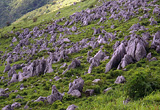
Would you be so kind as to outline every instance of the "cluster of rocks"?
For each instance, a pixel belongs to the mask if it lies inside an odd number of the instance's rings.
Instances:
[[[12,77],[10,82],[8,83],[11,83],[19,81],[23,81],[23,79],[27,79],[27,78],[35,76],[39,76],[41,74],[49,73],[53,72],[52,66],[51,63],[50,63],[46,60],[44,59],[40,59],[42,60],[36,60],[31,63],[30,64],[23,67],[22,70],[23,68],[23,73],[19,72],[17,75],[14,69],[13,70],[11,69],[8,74],[11,78]]]
[[[17,102],[15,102],[11,105],[7,105],[3,108],[1,109],[4,110],[13,110],[18,108],[21,107],[21,104]]]
[[[83,89],[84,81],[82,78],[77,78],[79,79],[75,79],[72,84],[71,82],[69,85],[69,89],[68,94],[71,94],[72,96],[81,97],[81,93]]]
[[[51,104],[56,101],[58,100],[62,100],[63,96],[61,93],[59,93],[55,85],[52,86],[52,91],[51,95],[47,97],[43,97],[41,96],[36,100],[33,102],[41,102],[39,101],[45,102],[45,101],[49,103],[50,104]]]
[[[108,18],[110,19],[122,21],[121,20],[127,21],[133,17],[137,17],[141,10],[143,13],[143,15],[139,17],[139,21],[148,18],[150,25],[157,25],[158,23],[154,17],[150,15],[151,10],[150,7],[154,8],[152,13],[159,17],[160,15],[160,9],[158,5],[156,5],[157,0],[152,1],[148,3],[149,0],[119,0],[115,1],[111,1],[105,2],[100,6],[95,7],[97,8],[82,10],[81,12],[77,12],[73,14],[68,18],[61,18],[51,23],[44,29],[40,30],[40,28],[36,26],[33,30],[29,30],[28,28],[24,29],[22,33],[16,31],[15,35],[11,41],[10,47],[12,47],[13,51],[9,52],[8,51],[4,52],[0,51],[0,56],[2,63],[6,62],[5,65],[4,73],[8,72],[8,77],[12,79],[8,82],[9,84],[15,82],[21,81],[30,77],[42,75],[53,72],[52,65],[54,63],[69,59],[68,55],[70,54],[77,53],[83,49],[90,47],[94,49],[101,45],[105,44],[109,44],[113,41],[118,38],[117,32],[111,33],[105,31],[104,27],[96,28],[92,27],[93,37],[84,39],[80,40],[82,41],[72,42],[68,36],[73,34],[78,35],[84,31],[79,29],[76,25],[79,21],[81,24],[81,26],[85,26],[89,25],[92,21],[99,20],[98,25],[108,20]],[[135,34],[135,32],[140,31],[145,31],[149,30],[139,23],[136,23],[131,26],[129,30],[130,35],[125,37],[122,42],[118,41],[114,44],[113,49],[114,51],[110,60],[106,65],[105,73],[106,73],[113,68],[119,69],[124,68],[129,64],[137,62],[146,57],[148,61],[153,61],[158,60],[154,57],[152,57],[151,53],[147,53],[147,48],[155,49],[160,54],[160,31],[156,32],[153,36],[151,47],[150,48],[148,42],[152,37],[149,32],[142,33],[142,37]],[[87,60],[90,65],[88,70],[88,74],[92,72],[93,67],[96,67],[100,65],[100,61],[103,61],[109,58],[106,51],[102,51],[103,46],[101,46],[101,50],[99,50],[92,58],[91,56],[92,50],[88,51],[87,56]],[[69,84],[69,89],[68,94],[73,95],[71,96],[81,97],[82,92],[84,84],[84,80],[82,78],[78,78]],[[58,100],[62,100],[63,94],[59,93],[55,86],[53,84],[52,88],[52,92],[50,96],[46,97],[41,96],[33,102],[38,102],[42,101],[51,104]],[[81,66],[81,61],[75,58],[69,66],[65,63],[59,68],[68,68],[61,74],[65,74],[69,70]],[[3,108],[3,110],[12,110],[21,106],[21,104],[16,102],[11,105],[8,105]],[[45,51],[50,56],[47,58],[40,58],[34,59],[34,56],[41,52],[43,53]],[[123,83],[127,80],[122,76],[118,76],[115,82],[117,84]],[[90,96],[94,94],[94,89],[87,89],[85,92],[86,96]],[[3,89],[0,89],[0,96],[7,97],[10,95]],[[26,64],[15,64],[11,66],[12,63],[19,61],[20,60],[26,61]],[[67,110],[74,110],[78,106],[72,105],[67,108]],[[57,81],[62,78],[56,76],[54,79]],[[112,89],[111,87],[104,90],[104,93]],[[24,71],[16,73],[16,70],[21,69]],[[109,28],[114,29],[116,25],[113,25]],[[96,79],[93,83],[100,81],[100,79]],[[62,25],[59,25],[60,22],[66,22]],[[24,89],[23,83],[21,86],[21,90]],[[22,98],[24,97],[18,96],[16,98]],[[127,99],[124,103],[128,103]],[[98,36],[98,38],[94,37],[94,36]],[[28,108],[27,104],[25,108]],[[54,51],[50,50],[54,49]]]
[[[121,42],[114,52],[110,61],[107,63],[106,67],[106,71],[107,73],[110,69],[114,68],[118,68],[118,69],[126,67],[127,65],[141,60],[143,58],[147,56],[147,52],[146,49],[147,49],[149,44],[148,43],[146,40],[140,37],[135,34],[132,34],[129,41],[125,40]]]

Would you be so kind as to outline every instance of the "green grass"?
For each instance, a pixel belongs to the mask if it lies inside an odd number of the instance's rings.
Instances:
[[[150,62],[145,59],[143,59],[138,62],[134,64],[131,64],[126,67],[126,71],[113,69],[105,74],[105,67],[109,60],[101,61],[101,65],[93,68],[92,73],[84,75],[85,72],[87,72],[90,65],[87,61],[87,52],[93,48],[89,47],[84,49],[83,49],[78,53],[68,54],[69,60],[62,60],[59,62],[52,65],[54,72],[45,74],[38,77],[33,77],[26,79],[21,82],[15,83],[8,85],[4,82],[0,80],[0,88],[9,88],[9,92],[10,91],[18,89],[18,93],[11,93],[9,98],[5,98],[0,97],[0,108],[3,108],[5,105],[12,104],[14,101],[22,103],[22,109],[29,100],[29,105],[32,109],[49,110],[62,110],[66,109],[69,105],[74,104],[78,106],[78,110],[159,110],[160,100],[160,93],[159,89],[155,90],[148,94],[144,96],[137,99],[133,99],[125,106],[122,101],[129,97],[125,88],[128,82],[130,82],[137,74],[142,73],[145,75],[151,74],[154,78],[159,80],[160,74],[160,62],[159,58],[160,54],[154,50],[150,49],[146,50],[153,53],[151,54],[159,60],[157,61]],[[75,5],[69,6],[56,11],[38,17],[37,22],[33,22],[33,19],[27,20],[25,21],[21,20],[12,24],[11,26],[5,27],[0,30],[1,34],[0,35],[1,40],[0,50],[5,52],[8,46],[7,52],[13,51],[10,46],[9,48],[10,42],[15,35],[9,33],[12,29],[14,32],[22,30],[19,29],[24,28],[29,28],[31,31],[35,25],[42,29],[46,27],[49,23],[52,23],[52,19],[58,19],[64,17],[68,18],[72,14],[78,11],[79,12],[91,6],[100,5],[96,0],[85,0],[84,2],[80,2]],[[104,29],[108,32],[114,33],[116,30],[119,34],[118,38],[109,44],[101,44],[104,46],[102,50],[107,50],[109,56],[111,56],[113,52],[113,48],[112,48],[116,41],[122,41],[125,36],[129,35],[129,28],[134,24],[138,23],[138,16],[142,16],[142,12],[140,14],[126,22],[120,21],[108,20],[98,25],[97,22],[100,20],[93,21],[90,25],[81,27],[80,23],[77,23],[77,27],[80,28],[80,31],[84,30],[87,31],[77,35],[66,35],[74,43],[81,40],[85,38],[89,38],[93,37],[93,31],[92,27],[99,28],[100,26],[104,26]],[[55,84],[60,93],[66,92],[62,102],[58,101],[55,102],[51,105],[40,102],[36,103],[31,102],[31,100],[36,100],[40,96],[46,97],[51,94],[51,86]],[[76,98],[66,94],[69,88],[69,83],[76,79],[76,76],[81,77],[85,81],[82,96],[81,98]],[[79,60],[81,61],[81,66],[77,68],[70,70],[62,76],[62,72],[67,68],[59,68],[66,61],[67,65],[71,64],[72,60],[83,55],[83,58]],[[148,25],[148,19],[145,19],[139,22],[141,25],[145,25],[146,28],[149,28],[148,32],[152,34],[156,32],[159,28],[160,24],[157,25],[157,27]],[[127,83],[118,85],[113,83],[119,75],[123,75],[126,79]],[[86,97],[84,93],[86,89],[93,89],[96,91],[94,95],[90,97]],[[42,51],[34,55],[34,60],[42,56],[48,57],[47,51]],[[0,75],[5,77],[9,80],[11,79],[7,77],[7,73],[2,73],[5,67],[3,62],[3,66],[0,66]],[[99,50],[101,45],[94,49],[91,55],[93,57]],[[63,78],[58,81],[54,81],[53,79],[55,76],[59,76]],[[20,60],[10,65],[17,64],[21,64],[27,61]],[[19,90],[19,87],[22,82],[26,88],[23,90]],[[101,79],[101,81],[93,85],[92,81],[95,79]],[[14,99],[18,94],[25,98],[23,100],[19,99]],[[103,91],[105,89],[109,87],[113,89],[104,94]],[[110,25],[114,24],[116,28],[111,30]],[[55,14],[60,11],[60,15],[56,17]],[[140,35],[144,32],[140,31],[136,33]],[[29,40],[33,43],[36,42],[32,39]],[[36,39],[42,39],[44,36],[41,37]],[[58,25],[62,25],[65,23],[61,23]],[[99,35],[95,35],[96,39]],[[51,51],[55,51],[53,47]],[[48,81],[51,79],[53,80],[52,82]],[[14,45],[15,45],[19,42],[15,42]],[[46,39],[48,39],[52,36],[50,36]],[[21,71],[20,69],[16,72]],[[70,48],[70,46],[65,48]],[[109,16],[106,17],[109,18]],[[15,27],[15,29],[12,28]],[[51,45],[48,46],[51,47]]]

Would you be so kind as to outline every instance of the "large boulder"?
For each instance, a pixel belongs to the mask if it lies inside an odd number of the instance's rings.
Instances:
[[[118,69],[123,68],[124,68],[128,65],[132,63],[134,63],[134,61],[131,55],[126,54],[122,60],[121,61],[118,67]]]
[[[19,81],[18,78],[19,80],[19,75],[17,74],[13,74],[11,79],[10,82],[11,83],[18,82]]]
[[[5,90],[1,88],[0,89],[0,96],[3,97],[9,97],[9,94],[5,92]]]
[[[6,72],[10,70],[11,68],[11,66],[9,65],[7,65],[4,70],[3,72],[5,73]]]
[[[17,102],[14,102],[11,106],[12,110],[13,109],[21,107],[21,104]]]
[[[152,45],[153,46],[158,47],[160,44],[160,31],[157,31],[157,34],[156,32],[153,38]]]
[[[72,90],[74,91],[70,92],[70,95],[78,97],[81,97],[81,92],[78,90]]]
[[[132,37],[128,42],[128,46],[126,48],[127,54],[132,56],[133,59],[137,61],[141,60],[142,58],[146,57],[147,54],[146,49],[148,47],[148,43],[141,38],[140,37],[136,38],[137,37]]]
[[[68,70],[70,70],[72,68],[73,69],[80,66],[81,64],[80,60],[74,59],[76,60],[73,60],[71,64],[68,66]]]
[[[84,83],[84,80],[81,78],[77,78],[79,79],[75,79],[72,84],[71,82],[69,85],[69,89],[68,94],[70,94],[73,90],[77,90],[81,92],[82,92]]]
[[[60,94],[56,88],[56,86],[54,84],[52,87],[52,91],[51,95],[47,97],[47,100],[49,104],[51,104],[57,100],[62,100],[63,97],[62,94]]]
[[[11,68],[8,73],[8,77],[12,77],[14,75],[12,74],[17,74],[15,70],[12,68]]]
[[[119,46],[119,48],[118,46],[116,50],[113,54],[111,60],[107,63],[105,72],[107,73],[109,71],[113,68],[117,68],[117,67],[126,53],[125,46],[122,42]]]
[[[99,51],[98,51],[94,57],[89,59],[89,63],[91,64],[88,70],[88,73],[91,73],[93,67],[96,67],[100,65],[100,61],[104,59],[106,56],[106,54],[101,50]]]

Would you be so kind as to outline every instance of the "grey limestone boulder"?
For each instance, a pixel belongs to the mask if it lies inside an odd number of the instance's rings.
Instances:
[[[71,64],[68,66],[68,70],[72,68],[73,69],[80,66],[81,64],[80,60],[74,59],[76,60],[73,60]]]
[[[43,101],[43,102],[47,100],[47,98],[45,97],[40,96],[37,100],[33,101],[36,102],[38,102]]]
[[[12,77],[14,75],[12,74],[17,74],[15,70],[12,68],[11,68],[8,73],[8,77]]]
[[[117,67],[126,53],[125,47],[123,43],[122,42],[119,46],[119,48],[118,46],[116,50],[113,54],[111,60],[107,63],[105,72],[107,73],[109,71],[113,68],[115,67],[116,69]]]
[[[11,105],[6,105],[6,106],[1,109],[3,110],[13,110],[11,107]]]
[[[81,97],[81,92],[78,90],[73,90],[73,91],[69,93],[71,95],[77,97]]]
[[[17,102],[14,102],[11,106],[12,110],[13,109],[21,107],[21,104]]]
[[[13,74],[11,79],[10,82],[11,83],[18,82],[19,81],[18,78],[19,80],[19,75],[17,74]]]
[[[6,72],[10,70],[11,68],[11,66],[9,65],[7,65],[4,70],[3,72],[5,73]]]
[[[111,87],[108,88],[103,91],[105,93],[112,89]]]
[[[118,69],[123,68],[124,68],[128,65],[132,63],[134,63],[134,61],[131,55],[126,54],[121,61],[118,67]]]
[[[17,41],[16,37],[13,37],[12,42],[17,42]]]
[[[124,76],[118,76],[115,82],[117,84],[123,83],[127,81],[125,79]]]
[[[0,89],[0,96],[3,97],[9,97],[9,94],[5,92],[5,90],[1,88]]]
[[[49,104],[51,104],[57,100],[62,100],[63,97],[62,94],[60,94],[56,88],[56,86],[54,84],[52,87],[52,91],[51,95],[47,97],[47,100]]]
[[[136,38],[137,37],[132,37],[128,42],[128,46],[126,48],[127,54],[132,56],[133,59],[137,61],[141,60],[142,58],[146,57],[147,54],[146,49],[148,47],[148,43],[141,38],[140,37]]]
[[[66,110],[74,110],[78,107],[77,106],[73,104],[69,106],[68,107]]]
[[[72,84],[71,82],[69,85],[69,89],[68,94],[70,94],[73,90],[77,90],[81,92],[82,92],[84,83],[84,80],[81,78],[77,78],[79,79],[75,79]]]

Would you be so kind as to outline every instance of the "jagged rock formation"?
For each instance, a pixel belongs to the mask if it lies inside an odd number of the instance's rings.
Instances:
[[[80,97],[81,95],[82,89],[83,91],[84,80],[81,78],[77,78],[79,79],[75,79],[72,84],[71,82],[69,85],[69,89],[68,94],[72,94],[70,95],[75,96]]]
[[[9,94],[13,94],[20,91],[23,92],[32,89],[38,95],[39,91],[34,89],[43,89],[46,92],[52,87],[48,84],[53,84],[51,95],[47,96],[40,95],[34,99],[33,97],[30,103],[47,103],[52,104],[58,100],[63,100],[63,95],[57,89],[64,92],[68,91],[67,93],[71,95],[79,98],[84,96],[84,93],[87,97],[99,93],[101,93],[102,89],[105,94],[113,88],[108,83],[112,82],[114,76],[112,72],[108,73],[111,69],[122,69],[125,73],[127,70],[126,65],[138,62],[144,58],[146,58],[146,62],[155,61],[159,59],[155,57],[154,49],[158,53],[160,53],[160,31],[157,31],[159,22],[152,14],[158,17],[160,14],[160,8],[156,4],[156,0],[151,2],[148,0],[118,0],[116,1],[111,1],[105,2],[100,6],[90,9],[82,10],[81,12],[77,12],[71,15],[67,18],[62,18],[55,20],[50,24],[37,26],[32,29],[27,28],[20,31],[22,32],[13,32],[13,36],[10,40],[10,45],[5,52],[0,51],[0,61],[1,65],[5,67],[3,73],[5,75],[0,77],[0,81],[6,85],[4,86],[10,85],[9,86],[17,82],[21,83],[16,87],[20,87],[19,89],[8,92],[2,89],[0,91],[0,95],[4,98],[9,97]],[[118,74],[117,80],[113,83],[118,84],[125,83],[127,78],[123,76],[123,72]],[[17,102],[6,106],[2,109],[12,109],[20,107],[22,103]],[[128,24],[127,29],[124,25],[125,32],[118,27],[118,22],[117,24],[113,22],[109,23],[107,21],[116,21]],[[34,82],[27,79],[31,77],[35,77],[33,79],[37,77],[41,78],[46,77],[42,81],[38,79]],[[15,99],[24,99],[28,96],[19,96],[23,94],[17,95],[17,93]],[[67,108],[67,110],[74,110],[78,106],[72,105]],[[137,18],[135,23],[130,23],[130,19],[139,17]],[[156,32],[148,28],[150,26],[156,28]],[[64,82],[65,84],[58,85],[56,89],[55,84]],[[29,85],[25,85],[25,81],[30,81]],[[70,81],[74,81],[69,84],[69,90],[66,87]],[[29,109],[28,102],[25,107],[25,109]],[[92,23],[96,24],[92,26],[88,26]],[[97,68],[97,70],[93,72],[93,68]],[[59,11],[56,16],[62,13]],[[103,83],[105,83],[104,87],[101,88]],[[107,78],[103,79],[103,75]],[[43,87],[36,87],[40,85]],[[126,100],[125,104],[129,102]],[[104,71],[108,74],[104,74]]]

